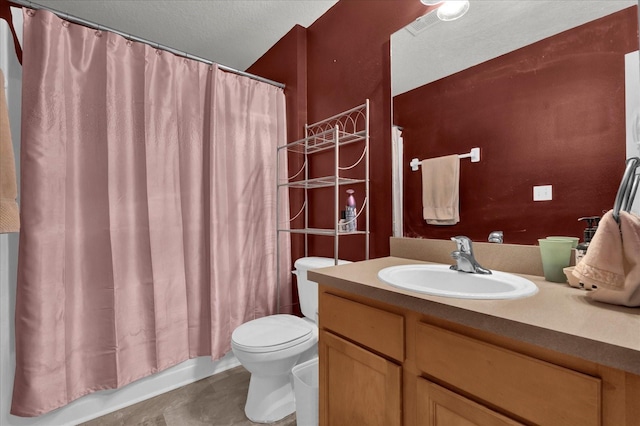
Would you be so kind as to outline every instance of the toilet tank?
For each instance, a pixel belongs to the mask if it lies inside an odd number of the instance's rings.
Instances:
[[[302,314],[307,318],[315,322],[318,309],[318,283],[307,280],[307,270],[335,266],[334,258],[320,257],[304,257],[296,260],[294,264],[295,268],[293,272],[297,277],[297,286]],[[346,264],[351,262],[343,260],[338,260],[338,264]]]

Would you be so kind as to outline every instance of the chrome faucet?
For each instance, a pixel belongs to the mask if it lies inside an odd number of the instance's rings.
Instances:
[[[502,244],[503,242],[503,231],[493,231],[489,234],[488,238],[488,242],[493,243],[497,243]]]
[[[491,274],[492,272],[478,264],[474,256],[471,239],[465,236],[455,236],[450,239],[455,242],[457,246],[457,250],[451,253],[452,258],[456,260],[457,264],[450,267],[450,269],[462,272],[481,274]]]

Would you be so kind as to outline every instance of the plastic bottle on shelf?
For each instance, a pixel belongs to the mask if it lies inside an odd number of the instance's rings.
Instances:
[[[345,218],[346,220],[346,227],[348,232],[353,232],[357,230],[357,223],[356,218],[357,214],[356,203],[355,199],[353,195],[355,191],[353,189],[349,189],[346,191],[348,195],[347,199],[345,212],[346,212]]]
[[[340,213],[340,219],[338,223],[338,231],[341,232],[346,232],[347,230],[346,215],[346,211],[344,210],[343,209]]]

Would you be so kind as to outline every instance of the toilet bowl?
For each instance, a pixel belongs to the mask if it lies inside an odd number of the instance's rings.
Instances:
[[[245,406],[245,413],[248,419],[257,423],[270,423],[281,419],[295,411],[295,399],[292,385],[291,372],[294,366],[317,355],[318,329],[316,322],[318,303],[318,294],[317,283],[307,280],[307,270],[335,265],[334,258],[306,257],[296,260],[295,264],[298,290],[303,318],[287,314],[278,314],[252,320],[236,328],[232,334],[231,348],[238,361],[251,373],[250,383]],[[340,259],[339,264],[350,263]]]

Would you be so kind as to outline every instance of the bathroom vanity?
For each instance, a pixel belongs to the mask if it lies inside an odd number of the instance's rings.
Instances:
[[[537,246],[481,245],[475,248],[478,260],[488,268],[523,274],[538,286],[539,292],[531,297],[509,300],[472,300],[437,297],[394,288],[376,279],[378,271],[389,266],[427,262],[445,263],[453,245],[447,241],[393,239],[391,246],[392,256],[309,272],[309,278],[319,283],[320,369],[320,425],[407,425],[582,425],[628,426],[640,423],[640,310],[600,304],[589,300],[585,291],[543,280]]]

